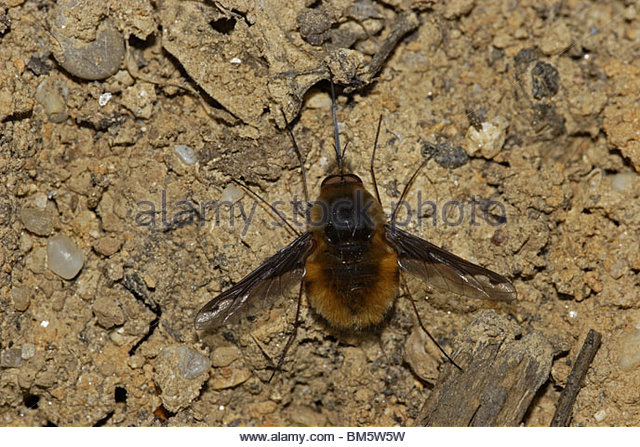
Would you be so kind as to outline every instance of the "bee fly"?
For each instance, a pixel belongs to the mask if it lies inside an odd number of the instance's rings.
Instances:
[[[318,200],[314,202],[308,214],[307,230],[240,281],[205,304],[194,319],[197,330],[213,330],[226,324],[231,317],[243,311],[252,301],[273,299],[272,285],[281,283],[284,278],[296,278],[300,284],[294,327],[274,372],[278,370],[295,335],[298,327],[303,288],[306,292],[309,304],[317,316],[338,333],[360,333],[381,327],[391,316],[400,285],[404,287],[411,301],[421,327],[449,361],[459,368],[423,325],[403,276],[403,271],[415,275],[425,281],[429,287],[468,297],[512,302],[516,297],[516,291],[512,283],[503,276],[469,262],[399,228],[395,224],[398,206],[394,210],[389,221],[385,219],[375,178],[374,161],[380,129],[381,119],[378,123],[371,163],[371,173],[374,186],[375,197],[365,189],[362,181],[357,175],[344,172],[344,154],[340,147],[337,124],[337,111],[333,82],[331,82],[332,106],[336,157],[339,172],[323,179]],[[287,122],[287,127],[301,166],[306,199],[309,204],[303,159]],[[416,170],[406,185],[400,199],[401,203],[419,171],[426,164],[428,158]]]

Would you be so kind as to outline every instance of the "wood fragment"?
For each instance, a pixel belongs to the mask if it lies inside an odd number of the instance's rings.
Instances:
[[[521,423],[538,389],[548,380],[553,356],[553,348],[538,330],[524,334],[517,323],[493,311],[483,311],[452,344],[457,348],[454,358],[464,371],[459,371],[450,364],[446,364],[435,387],[421,410],[417,425],[424,426],[516,426]]]
[[[550,426],[555,427],[564,427],[568,425],[572,412],[573,406],[587,372],[601,344],[601,334],[590,328],[577,359],[569,375],[565,386],[561,394],[557,404],[556,411],[552,419]]]
[[[397,16],[390,26],[390,33],[379,47],[366,68],[356,78],[350,77],[340,73],[340,69],[341,65],[337,54],[333,55],[334,59],[329,63],[332,65],[331,70],[338,81],[347,85],[344,89],[344,93],[350,93],[370,83],[378,74],[387,59],[404,37],[418,28],[420,24],[418,17],[413,11],[405,11]]]
[[[391,26],[391,33],[384,42],[373,57],[368,68],[368,72],[365,77],[368,82],[379,72],[383,64],[391,53],[402,39],[409,33],[417,29],[420,23],[414,12],[405,12],[398,15]]]

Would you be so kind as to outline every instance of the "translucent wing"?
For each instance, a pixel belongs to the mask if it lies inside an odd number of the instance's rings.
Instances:
[[[310,233],[304,233],[261,265],[240,281],[208,302],[197,314],[195,320],[195,326],[197,330],[209,330],[214,329],[228,322],[231,317],[249,306],[254,298],[259,297],[266,299],[275,295],[287,285],[296,280],[300,280],[304,274],[304,263],[307,257],[313,250],[315,243]]]
[[[515,287],[508,279],[496,273],[465,260],[405,231],[390,225],[385,225],[385,239],[396,251],[398,255],[398,264],[404,270],[425,280],[428,286],[444,292],[450,292],[467,297],[502,301],[511,301],[516,299],[517,295]]]

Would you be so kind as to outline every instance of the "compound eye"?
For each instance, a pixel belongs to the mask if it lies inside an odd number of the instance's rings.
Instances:
[[[354,184],[363,185],[362,181],[357,175],[351,174],[337,174],[335,175],[331,175],[325,178],[321,184],[321,188],[329,186],[341,185],[348,184]]]
[[[343,177],[343,181],[347,183],[351,183],[358,184],[362,185],[362,181],[357,175],[353,174],[345,174]]]

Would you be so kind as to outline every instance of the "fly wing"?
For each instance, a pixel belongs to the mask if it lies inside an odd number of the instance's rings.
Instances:
[[[266,261],[240,281],[205,304],[195,317],[195,326],[197,330],[211,330],[221,326],[228,322],[230,318],[248,307],[256,298],[269,299],[279,294],[282,290],[293,282],[298,281],[304,276],[304,263],[307,257],[313,250],[315,243],[310,233],[304,233],[288,245]]]
[[[385,237],[387,241],[396,251],[398,255],[398,264],[404,270],[421,278],[426,281],[428,286],[443,292],[450,292],[468,297],[501,301],[514,301],[517,296],[516,289],[508,279],[496,273],[465,260],[420,238],[391,225],[385,225]]]

